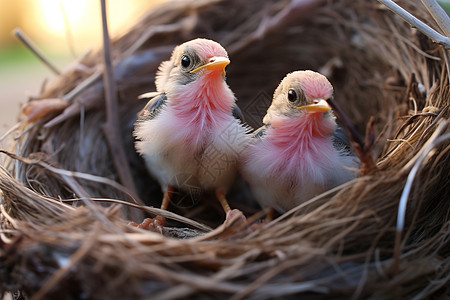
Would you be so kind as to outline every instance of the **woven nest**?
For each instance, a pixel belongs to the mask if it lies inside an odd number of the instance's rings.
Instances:
[[[34,299],[140,299],[207,298],[258,299],[306,296],[313,298],[419,298],[448,295],[450,276],[450,225],[449,62],[448,51],[436,44],[374,1],[230,1],[189,1],[171,2],[151,12],[127,33],[113,41],[112,51],[119,101],[120,129],[136,193],[120,184],[121,169],[114,167],[114,157],[105,136],[110,133],[104,125],[107,119],[101,73],[103,69],[103,51],[87,55],[72,65],[52,83],[44,86],[40,96],[29,102],[25,110],[27,117],[8,136],[14,138],[13,150],[3,151],[6,162],[0,172],[1,205],[0,292],[13,291]],[[316,197],[268,223],[254,222],[264,215],[252,201],[244,183],[238,182],[229,195],[231,207],[242,209],[251,225],[235,220],[221,226],[224,218],[214,201],[189,202],[183,196],[165,213],[154,208],[161,204],[161,189],[148,175],[133,147],[132,129],[137,113],[146,104],[136,96],[154,89],[154,74],[160,62],[167,59],[175,45],[196,37],[212,38],[227,48],[232,63],[226,77],[249,124],[256,128],[270,103],[273,91],[285,74],[294,70],[311,69],[324,73],[335,87],[335,99],[362,134],[370,117],[375,117],[374,130],[378,136],[372,151],[377,166],[353,181]],[[143,213],[166,215],[171,220],[163,235],[134,228],[127,224],[129,220],[142,221]],[[438,28],[423,6],[417,3],[399,1],[401,5],[432,27]]]

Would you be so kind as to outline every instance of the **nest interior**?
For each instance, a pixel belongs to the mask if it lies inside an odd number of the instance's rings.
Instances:
[[[273,298],[303,295],[318,298],[373,297],[377,298],[442,296],[449,292],[450,269],[449,250],[450,217],[449,194],[449,98],[448,51],[415,30],[374,1],[216,1],[172,1],[151,12],[124,35],[115,39],[112,47],[119,104],[120,128],[138,197],[146,205],[159,207],[161,199],[160,188],[143,167],[142,160],[134,151],[132,132],[137,113],[145,104],[137,95],[154,90],[154,75],[160,62],[168,58],[175,45],[196,37],[212,38],[227,48],[232,63],[227,72],[227,80],[249,125],[257,128],[271,100],[273,91],[285,74],[294,70],[311,69],[325,74],[334,86],[335,98],[361,133],[365,131],[369,118],[375,117],[374,129],[378,136],[372,152],[377,162],[377,168],[345,185],[312,199],[269,223],[250,226],[236,222],[228,226],[221,225],[223,216],[212,201],[191,202],[182,196],[170,209],[189,220],[170,215],[179,224],[188,224],[182,235],[191,239],[178,239],[136,229],[127,225],[127,220],[143,218],[141,212],[154,213],[158,210],[132,208],[125,203],[133,202],[130,192],[118,184],[120,177],[114,165],[104,125],[108,117],[105,106],[102,51],[83,56],[53,82],[44,86],[41,95],[29,102],[47,108],[49,99],[68,99],[64,109],[50,109],[33,123],[22,120],[14,132],[14,151],[6,151],[6,166],[0,170],[2,237],[0,252],[0,292],[17,290],[34,299],[86,298],[91,299],[136,299],[150,296],[157,299],[190,298]],[[243,182],[238,182],[230,193],[230,204],[245,212],[250,221],[257,219],[259,209],[254,204]],[[412,1],[398,2],[432,27],[437,28],[424,7]],[[408,189],[406,210],[399,210],[400,200]],[[398,222],[401,215],[405,220],[399,231]],[[198,223],[214,228],[210,231]],[[207,232],[198,236],[199,229]]]

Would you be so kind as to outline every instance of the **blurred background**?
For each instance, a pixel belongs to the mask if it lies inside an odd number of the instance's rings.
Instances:
[[[14,28],[21,28],[34,42],[44,55],[60,69],[64,69],[68,64],[91,49],[98,49],[102,45],[101,31],[100,0],[0,0],[0,125],[0,136],[16,122],[21,105],[26,102],[29,96],[38,95],[40,87],[45,79],[52,79],[53,75],[51,71],[38,60],[13,34]],[[139,20],[148,10],[168,0],[107,0],[109,28],[111,36],[120,35]],[[449,12],[450,6],[450,0],[441,0],[440,2]]]
[[[52,72],[37,59],[13,34],[14,28],[21,28],[31,39],[42,53],[61,70],[76,58],[82,55],[91,49],[97,49],[102,46],[100,4],[99,0],[0,0],[0,120],[0,136],[4,133],[16,122],[21,105],[26,102],[29,96],[38,95],[41,85],[45,79],[51,80],[54,76]],[[168,0],[107,0],[107,5],[109,28],[111,36],[120,35],[139,20],[148,10]]]

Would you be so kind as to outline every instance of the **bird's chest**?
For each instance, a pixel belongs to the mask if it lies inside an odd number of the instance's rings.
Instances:
[[[319,194],[329,187],[328,178],[332,176],[332,172],[334,165],[335,154],[333,150],[331,141],[327,140],[316,141],[312,140],[307,145],[295,144],[295,141],[280,143],[280,139],[275,141],[268,137],[260,143],[252,147],[247,171],[250,171],[246,177],[256,188],[254,189],[260,202],[263,206],[270,206],[279,211],[287,211],[298,204]]]
[[[276,132],[276,134],[269,133],[267,137],[253,149],[253,158],[265,164],[257,164],[263,166],[265,177],[270,179],[269,184],[291,191],[299,189],[304,192],[308,190],[315,190],[319,187],[324,187],[330,172],[334,167],[336,158],[336,152],[333,148],[331,138],[327,137],[318,137],[303,135],[282,135]]]
[[[231,182],[235,175],[237,158],[239,153],[245,145],[246,140],[245,131],[233,117],[212,120],[204,119],[204,121],[192,119],[173,118],[168,115],[163,115],[157,120],[152,120],[153,124],[149,125],[153,127],[152,132],[158,132],[159,137],[154,139],[152,147],[154,147],[153,156],[158,169],[164,169],[166,174],[167,180],[179,174],[183,174],[190,177],[195,180],[200,187],[207,188],[221,186],[227,187]]]
[[[177,144],[161,153],[161,161],[165,164],[165,168],[171,177],[181,174],[188,176],[199,188],[209,190],[220,186],[226,190],[231,184],[235,176],[237,161],[237,152],[233,151],[214,131],[201,139],[202,143],[192,147],[188,147]]]

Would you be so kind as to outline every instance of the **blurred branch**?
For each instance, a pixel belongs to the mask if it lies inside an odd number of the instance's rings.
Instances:
[[[450,37],[450,19],[449,17],[443,8],[434,0],[422,0],[422,2],[429,12],[430,14],[437,23],[447,37]]]
[[[103,79],[104,83],[106,104],[106,111],[107,119],[102,128],[109,146],[114,165],[121,182],[131,193],[134,198],[138,200],[138,193],[132,177],[131,172],[124,148],[120,132],[118,106],[116,84],[114,78],[114,72],[111,60],[111,42],[109,36],[106,11],[106,0],[100,0],[101,6],[102,23],[104,60],[105,67]]]
[[[418,19],[410,13],[392,1],[390,0],[377,0],[380,2],[389,8],[389,9],[402,18],[413,27],[414,27],[433,40],[433,41],[442,45],[448,50],[450,50],[450,38],[442,35]]]
[[[57,75],[60,75],[61,73],[58,69],[57,67],[56,67],[46,58],[44,56],[37,48],[35,44],[32,41],[20,28],[16,28],[13,32],[16,37],[26,46],[47,66],[49,68]]]

